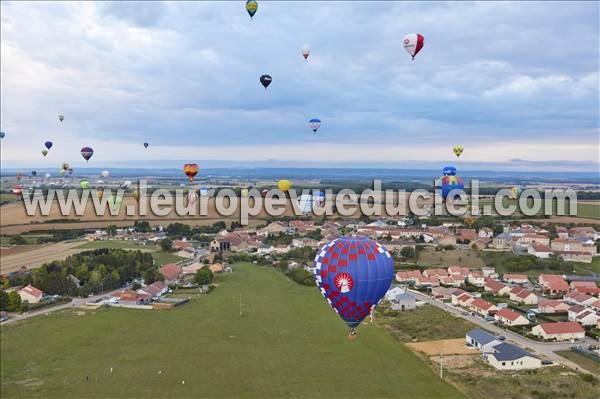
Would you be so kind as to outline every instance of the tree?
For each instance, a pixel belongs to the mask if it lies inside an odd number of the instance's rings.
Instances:
[[[156,269],[147,269],[143,276],[144,280],[144,283],[147,285],[154,283],[156,280],[157,282],[157,275],[158,273]]]
[[[14,312],[20,310],[21,306],[21,298],[19,294],[15,291],[11,291],[8,296],[8,305],[7,310],[11,312]]]
[[[0,292],[0,310],[4,311],[8,309],[9,295],[9,294],[2,290]]]
[[[141,233],[149,232],[151,231],[151,227],[148,221],[137,221],[135,222],[134,223],[134,228],[135,228],[137,232],[143,232]]]
[[[213,274],[211,270],[207,267],[203,267],[199,269],[198,269],[194,277],[194,282],[197,284],[201,285],[205,285],[210,284],[213,280],[214,275]]]
[[[134,282],[131,289],[135,291],[136,290],[137,290],[141,288],[141,286],[138,282]]]
[[[165,252],[169,252],[172,251],[173,248],[172,247],[173,243],[171,239],[167,238],[164,238],[160,243],[161,250]]]
[[[106,230],[109,237],[113,237],[116,234],[117,230],[117,226],[115,225],[109,225],[108,227],[107,225],[107,230]]]
[[[23,300],[20,306],[19,311],[22,313],[27,312],[29,309],[29,303],[26,299],[24,302]]]
[[[403,248],[402,248],[400,252],[401,256],[408,259],[412,259],[415,258],[415,249],[412,247],[408,246]]]
[[[15,235],[10,238],[9,243],[11,245],[24,245],[27,243],[25,239],[20,235]]]
[[[289,264],[287,260],[282,260],[278,262],[278,267],[280,270],[285,272],[286,271],[289,269]]]

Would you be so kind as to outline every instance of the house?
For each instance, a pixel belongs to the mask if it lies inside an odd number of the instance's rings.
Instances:
[[[521,326],[529,324],[529,320],[524,316],[520,313],[507,308],[502,308],[494,316],[496,320],[505,325],[512,326]]]
[[[511,291],[510,287],[498,281],[488,278],[484,282],[484,290],[491,293],[495,296],[504,296],[508,295]]]
[[[221,263],[215,263],[208,266],[212,273],[222,273],[225,269],[225,265]]]
[[[17,291],[23,302],[27,301],[29,303],[39,303],[43,296],[43,292],[30,284]]]
[[[597,287],[595,282],[593,281],[572,281],[569,286],[570,289],[582,292],[585,292],[585,289],[590,288],[596,289]]]
[[[582,242],[576,239],[556,239],[551,242],[551,247],[553,251],[564,251],[568,252],[572,251],[577,252],[584,252],[588,253],[592,256],[595,256],[597,254],[597,250],[593,240],[589,241],[586,239]]]
[[[595,302],[596,302],[597,298],[586,294],[580,293],[576,291],[573,291],[563,297],[564,301],[570,304],[578,304],[584,306],[589,306]]]
[[[591,263],[593,259],[592,254],[586,252],[580,251],[563,251],[555,250],[554,252],[556,256],[564,261],[569,262],[573,261],[576,262]]]
[[[484,276],[482,272],[475,271],[471,271],[468,275],[467,280],[469,283],[477,287],[484,287],[485,281],[485,280]]]
[[[418,270],[410,270],[408,271],[398,271],[396,274],[396,281],[403,283],[415,283],[417,279],[421,278],[422,276],[421,272]]]
[[[419,288],[428,288],[435,287],[439,286],[439,279],[435,277],[430,278],[426,277],[422,276],[424,277],[420,277],[415,280],[415,286]]]
[[[533,245],[535,244],[548,247],[550,244],[550,240],[547,236],[539,234],[525,234],[525,235],[519,238],[517,242],[521,245]]]
[[[577,316],[585,311],[586,309],[584,306],[580,305],[573,305],[569,307],[567,311],[568,315],[568,320],[571,321],[576,321]]]
[[[538,302],[538,308],[541,313],[561,313],[565,312],[569,309],[569,305],[564,302],[560,300],[552,299],[546,299]]]
[[[575,321],[581,325],[585,327],[586,326],[595,326],[600,319],[600,316],[596,314],[597,313],[589,309],[586,309],[586,310],[582,312],[576,317]]]
[[[168,291],[168,286],[164,283],[161,281],[156,281],[156,282],[141,288],[137,290],[137,293],[150,295],[151,298],[159,297]]]
[[[513,238],[510,234],[502,233],[493,238],[492,243],[492,247],[493,247],[497,249],[508,249],[512,248],[513,244]]]
[[[416,301],[415,297],[399,287],[395,287],[386,293],[386,298],[390,302],[392,310],[398,310],[402,311],[415,309],[416,305]]]
[[[566,341],[570,340],[581,339],[585,338],[585,330],[576,322],[554,322],[549,323],[542,323],[532,328],[532,334],[540,337],[546,340]]]
[[[538,298],[533,292],[528,290],[521,287],[514,287],[509,294],[509,299],[517,303],[528,305],[534,305],[538,303]]]
[[[471,242],[477,240],[478,236],[475,230],[476,229],[457,229],[456,232],[456,237],[458,241],[466,241]]]
[[[590,305],[591,308],[597,312],[600,312],[600,300],[598,300],[596,301]]]
[[[523,349],[510,343],[503,342],[492,347],[492,351],[483,354],[484,359],[491,365],[497,369],[502,370],[514,370],[533,369],[540,368],[542,364],[540,359],[535,357]]]
[[[431,294],[433,298],[444,300],[450,299],[451,298],[451,294],[456,289],[444,287],[433,287],[431,290]],[[464,292],[465,291],[461,291],[459,288],[460,292]]]
[[[117,299],[119,304],[132,305],[146,305],[151,303],[152,296],[149,294],[144,292],[140,293],[132,290],[126,290],[111,294],[111,296]]]
[[[437,277],[443,277],[448,276],[448,272],[444,269],[436,268],[430,268],[432,269],[427,269],[423,271],[423,276],[426,277],[430,278]]]
[[[263,244],[259,246],[256,253],[262,255],[269,254],[275,251],[275,247],[271,245]]]
[[[167,285],[176,284],[182,275],[182,268],[174,263],[170,263],[163,266],[159,269],[159,273],[164,277],[164,281]]]
[[[487,227],[483,227],[479,230],[478,235],[478,237],[481,238],[493,238],[493,231],[491,228]]]
[[[529,279],[527,275],[521,274],[504,274],[502,278],[505,282],[513,284],[519,284],[521,285],[529,283]]]
[[[475,300],[473,296],[466,292],[459,292],[461,291],[454,293],[451,294],[451,302],[453,305],[457,305],[463,307],[467,307],[471,302]]]
[[[194,248],[192,245],[185,241],[181,240],[173,240],[172,245],[173,250],[177,251],[181,251],[181,250],[194,252]]]
[[[443,277],[439,277],[439,283],[444,286],[447,287],[460,287],[465,284],[464,283],[464,279],[462,277],[456,276],[447,276]]]
[[[485,278],[497,278],[498,276],[498,274],[496,272],[494,267],[482,267],[481,270]]]
[[[544,259],[549,258],[553,255],[551,248],[546,245],[539,244],[535,243],[532,243],[528,248],[528,253],[535,256],[535,257]]]
[[[213,252],[228,252],[226,251],[239,252],[244,251],[248,249],[248,245],[247,241],[243,238],[241,234],[237,232],[232,232],[215,238],[210,245],[210,250]]]
[[[542,287],[544,292],[547,292],[551,294],[563,293],[567,293],[569,291],[569,287],[567,283],[561,275],[544,274],[540,274],[538,279],[539,283]]]
[[[465,267],[457,266],[451,266],[447,268],[447,274],[451,276],[460,277],[464,280],[467,278],[470,271],[469,268]]]
[[[497,340],[495,336],[485,331],[478,328],[476,328],[467,332],[465,338],[466,344],[484,353],[488,353],[491,352],[493,347],[501,343],[501,341]]]
[[[291,245],[294,247],[300,248],[304,247],[317,248],[319,247],[319,243],[317,240],[307,237],[303,237],[301,238],[294,238]]]
[[[203,263],[200,263],[196,262],[189,265],[185,266],[182,267],[182,273],[184,276],[189,275],[195,275],[198,270],[205,266]]]
[[[480,298],[476,298],[468,304],[469,308],[470,309],[483,316],[493,315],[500,309],[492,304]]]

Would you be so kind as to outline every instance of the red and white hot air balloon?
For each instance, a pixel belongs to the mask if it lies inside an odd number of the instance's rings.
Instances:
[[[197,190],[190,190],[188,193],[188,204],[190,205],[194,204],[197,199],[198,201],[199,196],[197,192]]]
[[[416,33],[412,33],[404,36],[403,41],[403,45],[405,49],[411,56],[413,60],[416,55],[420,52],[424,45],[424,38],[422,34]]]
[[[303,56],[305,60],[307,60],[310,54],[310,47],[308,45],[304,45],[301,50],[302,56]]]

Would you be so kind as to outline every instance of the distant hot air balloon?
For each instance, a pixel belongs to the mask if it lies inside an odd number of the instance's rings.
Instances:
[[[310,47],[308,45],[304,45],[302,48],[301,53],[305,60],[307,60],[310,54]]]
[[[94,150],[90,147],[83,147],[80,152],[81,152],[82,157],[83,157],[87,163],[94,153]]]
[[[394,277],[394,260],[385,247],[373,240],[362,236],[345,236],[334,240],[320,248],[314,261],[314,275],[316,283],[325,299],[351,329],[351,335],[357,334],[355,330],[360,323],[373,309],[380,301],[389,289]]]
[[[205,187],[201,187],[199,191],[201,196],[207,196],[209,191],[209,189]]]
[[[1,131],[0,132],[0,139],[3,139],[6,135],[6,133]]]
[[[269,85],[270,85],[272,81],[272,77],[269,75],[265,74],[260,76],[260,81],[263,86],[264,86],[265,90],[266,90]]]
[[[47,150],[43,150],[40,152],[44,155],[42,156],[47,156],[48,152]]]
[[[267,189],[263,189],[261,192],[261,196],[263,197],[267,197],[267,196],[269,192],[269,190]]]
[[[453,166],[445,166],[442,170],[443,175],[446,176],[451,176],[456,175],[456,168]]]
[[[109,177],[110,173],[108,170],[103,170],[101,174],[104,179],[105,177],[105,179]]]
[[[518,199],[522,191],[522,190],[521,186],[517,185],[518,186],[513,186],[511,189],[511,193],[510,198],[513,199]]]
[[[420,52],[424,45],[424,37],[420,34],[416,33],[412,33],[404,36],[403,41],[403,45],[405,49],[411,56],[413,60],[416,55]]]
[[[194,163],[189,163],[191,164],[185,164],[183,168],[183,170],[190,182],[192,182],[194,177],[196,176],[199,170],[199,169],[198,165]]]
[[[74,170],[72,169],[74,168],[68,168],[67,170],[67,174],[70,175],[72,175]]]
[[[247,197],[248,195],[249,190],[246,188],[242,188],[240,192],[241,197]]]
[[[65,172],[66,174],[66,169],[61,169],[59,172],[61,176],[64,176]]]
[[[61,123],[64,119],[64,115],[58,115],[58,118]]]
[[[21,196],[22,194],[22,186],[20,185],[15,185],[14,187],[13,185],[12,192],[17,196]]]
[[[145,148],[148,148],[149,144],[150,143],[144,142],[143,144]]]
[[[253,17],[256,13],[258,8],[258,4],[257,1],[253,0],[247,0],[245,6],[246,10],[251,18],[252,20],[253,18]]]
[[[90,184],[89,181],[84,179],[85,180],[81,180],[79,184],[81,189],[88,189],[90,188]]]
[[[309,123],[311,129],[315,134],[319,129],[321,124],[321,120],[317,118],[314,118],[310,120]]]
[[[137,201],[139,200],[139,192],[136,188],[136,190],[134,190],[132,194],[133,198]]]
[[[16,176],[15,174],[17,180],[21,180],[22,176],[22,173],[20,172],[16,172]]]
[[[53,146],[53,143],[50,141],[46,141],[44,144],[45,146],[48,150],[52,148],[51,147]]]
[[[458,157],[457,158],[463,153],[464,149],[462,145],[456,145],[458,146],[454,146],[453,149],[454,154]]]
[[[190,190],[188,193],[188,204],[190,205],[194,204],[194,203],[198,198],[199,197],[197,192],[195,191],[197,190]]]
[[[45,175],[45,178],[48,179],[52,176],[51,175],[48,171]]]
[[[35,171],[31,171],[31,176],[35,177],[37,175],[37,171],[33,170]]]
[[[63,163],[61,166],[62,169],[66,171],[70,167],[68,163]]]
[[[292,184],[289,180],[280,180],[277,184],[279,190],[286,192],[291,188]]]
[[[98,189],[96,193],[98,198],[98,199],[102,199],[103,195],[103,191],[99,190]]]

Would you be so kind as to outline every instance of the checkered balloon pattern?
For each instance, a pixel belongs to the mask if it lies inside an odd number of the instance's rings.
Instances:
[[[336,239],[323,246],[319,251],[315,259],[315,281],[321,292],[330,305],[351,328],[357,327],[360,323],[378,303],[385,294],[389,288],[394,276],[394,260],[386,249],[375,241],[361,236],[348,236]]]

